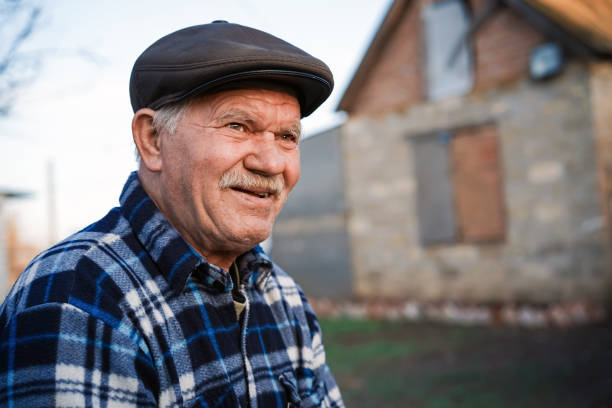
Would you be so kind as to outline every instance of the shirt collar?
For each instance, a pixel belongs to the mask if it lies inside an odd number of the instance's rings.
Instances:
[[[205,287],[214,292],[230,292],[233,287],[232,281],[228,273],[221,268],[208,262],[187,243],[159,210],[155,204],[142,187],[138,178],[137,172],[132,172],[128,178],[120,197],[121,210],[123,215],[129,222],[135,235],[157,266],[171,288],[176,291],[182,291],[190,275],[194,273],[197,278]],[[272,263],[260,247],[256,247],[238,257],[236,263],[240,272],[241,281],[247,287],[257,287],[262,288],[272,269]]]
[[[272,271],[273,265],[269,257],[264,252],[262,248],[258,245],[240,256],[237,260],[237,265],[240,272],[241,282],[244,283],[247,288],[256,287],[261,290]]]

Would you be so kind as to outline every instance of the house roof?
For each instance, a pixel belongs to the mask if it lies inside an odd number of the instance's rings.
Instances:
[[[549,18],[565,28],[590,46],[602,53],[612,54],[612,0],[523,0]]]
[[[601,57],[612,57],[612,0],[489,0],[489,11],[493,10],[497,3],[501,2],[514,9],[525,17],[528,21],[550,37],[560,42],[575,54],[588,58]],[[394,0],[390,7],[359,65],[351,81],[345,91],[337,107],[338,111],[350,111],[359,91],[362,87],[388,40],[392,35],[412,1],[408,0]],[[487,17],[492,13],[486,12],[477,17],[466,38],[473,34],[482,22],[479,17]]]

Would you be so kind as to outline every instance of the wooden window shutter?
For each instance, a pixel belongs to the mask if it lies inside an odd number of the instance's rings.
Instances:
[[[450,149],[451,156],[453,185],[455,194],[456,220],[461,240],[467,242],[476,242],[495,241],[503,239],[505,235],[505,215],[503,195],[502,176],[500,169],[500,152],[497,133],[494,124],[455,130]]]
[[[451,134],[447,131],[420,136],[413,139],[413,147],[415,167],[415,176],[417,183],[417,205],[420,241],[424,245],[428,245],[455,241],[457,237],[456,232],[455,211],[453,203],[453,188],[450,176],[449,146],[451,139]]]

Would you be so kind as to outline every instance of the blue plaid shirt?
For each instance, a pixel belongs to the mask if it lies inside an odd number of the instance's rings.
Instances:
[[[241,275],[242,293],[247,297],[247,305],[239,321],[234,308],[231,277],[224,270],[207,262],[190,247],[159,211],[140,185],[137,174],[132,173],[120,197],[121,207],[113,209],[102,219],[37,256],[21,275],[0,310],[0,406],[57,407],[113,406],[210,407],[343,407],[340,393],[326,364],[319,325],[301,290],[289,276],[269,260],[259,246],[240,256],[236,262]]]

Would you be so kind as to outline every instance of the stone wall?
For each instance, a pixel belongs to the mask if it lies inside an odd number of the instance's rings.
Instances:
[[[609,294],[610,275],[606,260],[606,249],[597,182],[588,67],[576,63],[567,67],[562,75],[551,81],[536,83],[527,79],[516,81],[498,89],[492,89],[434,104],[422,103],[402,114],[394,113],[372,117],[353,117],[342,127],[346,190],[349,212],[348,225],[351,242],[355,293],[361,297],[380,297],[422,300],[515,301],[542,302],[579,299],[602,299]],[[498,132],[506,216],[506,233],[503,242],[483,244],[455,243],[423,247],[419,241],[414,171],[411,138],[425,133],[489,123],[495,124]]]

